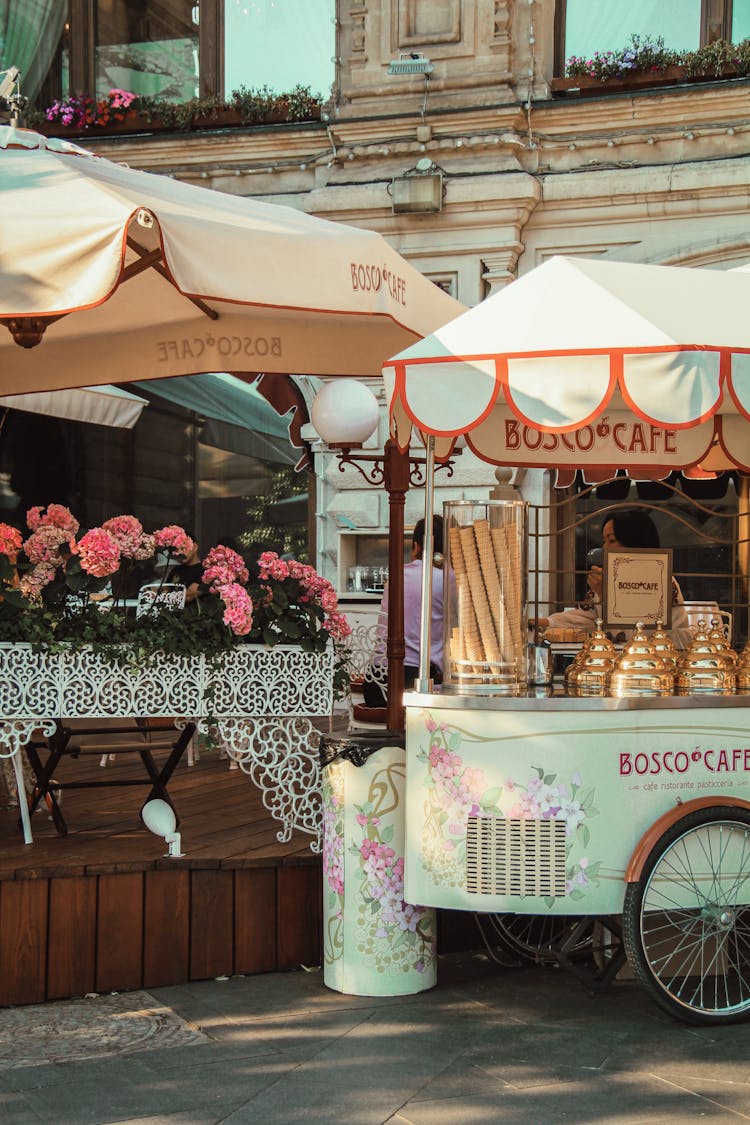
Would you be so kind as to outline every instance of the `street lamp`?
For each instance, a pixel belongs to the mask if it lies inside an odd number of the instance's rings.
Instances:
[[[379,419],[379,409],[376,397],[367,385],[355,379],[344,378],[329,381],[316,396],[311,407],[311,421],[317,433],[330,448],[359,448],[376,430]]]
[[[403,705],[405,644],[404,639],[404,602],[403,545],[405,496],[410,486],[426,485],[429,471],[426,458],[410,456],[408,449],[402,451],[393,439],[387,439],[382,454],[358,452],[362,444],[350,439],[357,432],[355,410],[357,400],[370,411],[371,405],[368,398],[349,388],[338,398],[335,392],[347,382],[365,390],[375,403],[374,425],[368,412],[367,424],[362,417],[363,442],[373,433],[377,423],[377,401],[367,387],[355,380],[332,380],[314,399],[311,411],[314,426],[329,448],[337,452],[340,471],[348,466],[355,467],[369,485],[386,487],[389,503],[389,528],[387,654],[388,673],[387,726],[390,731],[402,731],[404,727],[404,709]],[[439,465],[452,475],[453,461]],[[346,405],[346,409],[332,410],[332,402]],[[325,434],[319,429],[319,422],[324,426]]]

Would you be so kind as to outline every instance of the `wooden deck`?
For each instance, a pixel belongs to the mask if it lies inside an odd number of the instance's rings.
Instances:
[[[59,837],[45,809],[32,817],[34,844],[25,846],[17,825],[17,809],[0,811],[0,1005],[19,1004],[105,991],[150,987],[224,975],[291,969],[320,962],[321,908],[321,860],[310,851],[311,837],[299,833],[283,845],[275,838],[280,826],[263,807],[260,792],[242,771],[230,771],[226,760],[205,752],[193,768],[180,763],[168,788],[179,817],[184,858],[165,858],[165,842],[144,828],[138,813],[149,792],[141,762],[129,754],[102,768],[95,757],[64,760],[55,774],[63,787],[62,809],[68,825],[68,836]],[[65,780],[98,780],[143,776],[144,786],[65,791]]]

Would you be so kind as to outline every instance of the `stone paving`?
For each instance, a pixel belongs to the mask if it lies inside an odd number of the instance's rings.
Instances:
[[[0,1125],[277,1125],[300,1122],[352,1125],[485,1125],[495,1123],[605,1122],[609,1125],[750,1121],[750,1023],[719,1027],[691,1027],[670,1020],[634,981],[619,980],[606,992],[593,998],[577,979],[553,968],[501,968],[481,953],[441,957],[437,988],[410,998],[347,997],[326,988],[320,971],[262,975],[0,1011]]]

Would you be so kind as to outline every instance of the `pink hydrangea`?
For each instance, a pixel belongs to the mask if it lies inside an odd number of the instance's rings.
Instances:
[[[14,527],[5,523],[0,523],[0,553],[9,557],[14,563],[17,554],[21,547],[22,543],[22,536],[20,531]]]
[[[210,587],[221,587],[235,582],[246,583],[249,578],[249,573],[240,554],[229,547],[219,545],[211,549],[203,561],[204,570],[202,577],[203,583]]]
[[[298,598],[299,603],[319,605],[323,610],[325,615],[323,627],[335,641],[344,641],[351,633],[351,628],[344,615],[338,612],[338,598],[333,586],[329,581],[318,574],[314,567],[294,560],[285,561],[274,552],[263,552],[258,561],[259,576],[262,582],[275,581],[283,582],[287,579],[293,579],[301,585],[302,591]],[[267,601],[272,601],[272,590],[267,587],[261,587],[268,590]]]
[[[95,577],[103,577],[113,574],[118,570],[120,563],[120,547],[114,536],[102,527],[89,530],[78,542],[78,552],[81,568],[86,572]]]
[[[36,528],[23,544],[24,552],[31,563],[36,565],[43,563],[56,567],[62,564],[63,560],[62,546],[72,550],[71,543],[67,529],[49,524],[47,525],[42,524]]]
[[[196,547],[195,543],[187,534],[184,529],[176,525],[169,525],[153,533],[154,544],[157,548],[167,550],[173,555],[186,559],[192,554]]]
[[[45,508],[41,506],[31,507],[27,513],[27,526],[32,532],[44,527],[55,527],[65,531],[68,539],[73,538],[79,530],[79,522],[72,514],[68,508],[60,504],[52,503]]]
[[[246,635],[252,630],[253,610],[253,603],[246,589],[238,583],[230,583],[222,587],[214,588],[224,603],[225,607],[223,621],[237,637]]]
[[[40,601],[43,588],[55,578],[56,566],[43,562],[30,569],[19,581],[19,592],[30,601],[36,603]]]
[[[282,560],[276,552],[268,552],[261,553],[258,562],[259,577],[263,580],[274,579],[278,581],[283,581],[291,576],[290,568],[286,561]]]
[[[154,537],[144,533],[142,525],[136,517],[129,515],[121,515],[110,519],[104,522],[102,527],[112,535],[120,547],[120,553],[122,557],[138,560],[144,560],[152,557],[155,550]]]

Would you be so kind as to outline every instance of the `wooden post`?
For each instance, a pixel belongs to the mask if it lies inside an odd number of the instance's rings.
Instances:
[[[405,719],[403,702],[405,645],[404,638],[403,570],[404,562],[404,517],[405,495],[409,488],[410,464],[408,450],[402,452],[392,439],[387,440],[384,450],[384,483],[389,495],[389,562],[388,583],[389,587],[387,652],[388,674],[387,718],[389,731],[404,731]]]

